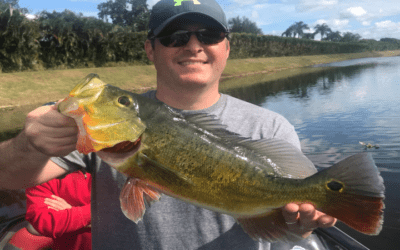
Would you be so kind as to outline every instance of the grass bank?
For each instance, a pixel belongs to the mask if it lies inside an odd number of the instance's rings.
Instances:
[[[92,68],[65,70],[55,70],[34,72],[6,73],[0,74],[0,109],[9,108],[26,105],[43,103],[64,98],[73,87],[84,77],[90,73],[95,73],[99,74],[102,80],[107,83],[125,89],[136,92],[142,92],[155,87],[156,77],[156,72],[153,65],[148,65],[144,66],[111,67],[105,68]],[[253,74],[272,74],[289,69],[300,68],[313,65],[369,57],[392,56],[400,56],[400,49],[399,51],[383,52],[369,52],[349,54],[320,55],[308,56],[264,58],[240,59],[229,60],[226,68],[222,76],[222,83],[228,79]]]
[[[0,140],[4,139],[1,134],[6,132],[12,134],[23,126],[26,114],[31,110],[44,103],[57,100],[66,97],[71,89],[85,76],[90,73],[95,73],[99,74],[102,80],[107,83],[125,89],[135,92],[143,92],[155,87],[156,79],[156,72],[153,65],[148,66],[139,66],[117,67],[43,71],[0,74]],[[288,77],[314,70],[306,67],[313,65],[361,58],[389,56],[400,56],[400,50],[396,51],[370,52],[347,54],[320,55],[308,56],[265,58],[237,59],[229,60],[221,81],[221,88],[224,89],[243,84],[248,84]],[[244,83],[238,78],[250,75],[252,79]]]

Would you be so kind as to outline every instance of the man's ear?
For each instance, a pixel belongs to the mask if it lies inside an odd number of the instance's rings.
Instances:
[[[147,39],[145,42],[144,48],[146,52],[147,56],[150,61],[154,62],[154,50],[152,46],[151,41]]]
[[[229,40],[226,39],[226,43],[227,55],[226,59],[230,58],[229,57],[230,51],[230,44]]]

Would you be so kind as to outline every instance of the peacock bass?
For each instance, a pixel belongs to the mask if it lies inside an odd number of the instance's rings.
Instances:
[[[285,141],[277,139],[251,140],[230,132],[213,117],[203,113],[199,114],[183,115],[164,104],[104,83],[94,74],[90,74],[70,92],[69,96],[59,103],[58,109],[62,114],[74,118],[79,128],[77,151],[86,154],[94,152],[109,165],[129,177],[120,195],[121,207],[125,215],[137,224],[143,218],[147,204],[159,200],[161,193],[207,209],[233,216],[248,234],[256,240],[283,240],[287,227],[278,208],[292,202],[313,204],[317,209],[340,220],[357,231],[371,235],[377,235],[382,230],[384,189],[383,180],[371,156],[364,153],[352,156],[322,171],[310,176],[308,170],[314,168],[313,163],[295,147]],[[276,227],[266,227],[264,223],[266,217],[274,219]]]

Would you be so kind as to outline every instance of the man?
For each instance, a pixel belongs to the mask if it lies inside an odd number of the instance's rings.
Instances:
[[[0,154],[5,154],[4,158],[0,159],[0,188],[19,188],[44,182],[67,172],[83,167],[93,173],[92,210],[92,236],[94,249],[271,249],[268,242],[259,243],[250,239],[232,217],[216,213],[188,204],[164,195],[160,202],[155,203],[147,210],[143,220],[136,225],[122,214],[118,198],[122,186],[126,178],[100,160],[95,154],[81,155],[75,151],[77,128],[73,120],[59,114],[54,106],[38,108],[29,114],[23,132],[14,139],[0,145]],[[299,140],[292,126],[282,117],[275,113],[225,95],[221,95],[218,91],[219,80],[226,64],[230,49],[227,37],[227,25],[225,15],[220,6],[213,0],[184,1],[162,0],[153,7],[150,20],[150,33],[144,47],[148,57],[155,65],[157,72],[157,91],[149,92],[144,95],[163,102],[182,113],[205,112],[214,115],[232,131],[254,139],[277,137],[283,139],[300,148]],[[335,219],[315,210],[313,206],[306,204],[300,205],[288,204],[282,210],[290,234],[306,237],[317,227],[328,227],[334,225]],[[68,155],[64,157],[49,157]]]

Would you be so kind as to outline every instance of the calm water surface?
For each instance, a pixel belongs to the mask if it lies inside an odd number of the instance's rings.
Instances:
[[[328,68],[321,72],[257,85],[250,88],[229,91],[230,94],[246,100],[281,114],[293,124],[300,138],[303,152],[319,167],[327,167],[341,159],[353,154],[367,150],[359,142],[378,144],[380,149],[367,149],[372,153],[375,160],[379,165],[383,164],[382,171],[393,171],[400,172],[400,83],[399,79],[400,67],[400,56],[390,58],[370,58],[323,65]]]
[[[383,231],[377,237],[367,236],[350,229],[342,223],[336,224],[339,228],[372,250],[400,249],[400,83],[399,79],[400,67],[400,57],[387,58],[363,59],[325,65],[320,72],[272,82],[256,84],[251,87],[233,89],[225,92],[281,114],[289,120],[295,127],[301,141],[303,151],[317,167],[327,167],[353,154],[365,151],[371,152],[384,179],[386,191]],[[379,148],[368,149],[360,145],[359,141],[375,145],[379,144]]]

